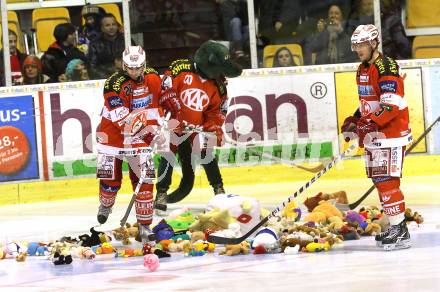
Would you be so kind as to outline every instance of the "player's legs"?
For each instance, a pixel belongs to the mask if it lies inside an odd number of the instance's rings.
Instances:
[[[217,158],[214,156],[212,151],[203,150],[201,154],[202,155],[201,157],[203,161],[210,161],[207,163],[202,163],[202,165],[204,169],[207,176],[209,182],[213,189],[215,195],[220,194],[224,194],[225,192],[223,185],[222,177],[220,171]]]
[[[157,186],[157,192],[156,201],[161,202],[164,206],[168,203],[174,203],[178,202],[184,198],[189,194],[193,187],[195,176],[193,168],[191,162],[191,146],[188,139],[187,139],[177,146],[177,151],[179,158],[179,162],[181,166],[182,173],[182,177],[179,185],[177,189],[167,196],[166,192],[162,193],[159,193],[165,189]]]
[[[99,179],[99,197],[100,205],[98,210],[97,219],[100,224],[104,224],[107,220],[110,213],[115,202],[116,196],[121,186],[122,178],[122,160],[117,158],[106,155],[108,161],[113,159],[111,165],[112,170],[108,171],[111,167],[105,167],[98,165],[97,169],[98,169],[99,176],[103,177],[102,173],[99,173],[99,170],[106,169],[106,174],[109,177],[114,177],[111,179]]]
[[[385,213],[388,217],[390,222],[390,228],[375,237],[378,246],[383,246],[385,250],[389,250],[407,248],[411,246],[410,237],[406,224],[404,215],[405,209],[405,203],[404,196],[400,188],[400,179],[403,163],[404,147],[392,147],[394,148],[372,149],[366,149],[367,165],[367,175],[372,178],[374,184],[378,191],[380,200]]]
[[[141,183],[139,190],[136,195],[135,200],[135,206],[136,218],[138,223],[139,229],[139,236],[142,242],[149,242],[153,240],[153,234],[149,226],[152,222],[153,216],[153,190],[154,186],[152,181],[154,175],[149,172],[142,171],[139,161],[139,157],[133,157],[129,159],[129,175],[132,185],[133,191],[135,191],[137,185],[140,179]],[[141,177],[140,173],[144,173],[145,177]]]
[[[167,192],[171,184],[172,180],[173,167],[169,161],[165,157],[161,157],[159,162],[158,171],[158,180],[156,184],[156,191],[157,189],[156,197],[154,203],[154,209],[160,210],[165,212],[167,208]]]

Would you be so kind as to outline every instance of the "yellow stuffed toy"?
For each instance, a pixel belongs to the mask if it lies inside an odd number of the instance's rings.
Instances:
[[[281,215],[286,218],[292,221],[299,221],[301,217],[301,210],[298,206],[296,202],[297,201],[292,201],[288,203],[282,211]]]
[[[213,230],[220,230],[227,229],[230,223],[234,223],[234,219],[230,215],[228,210],[224,210],[220,211],[219,209],[213,209],[213,210],[203,214],[198,215],[198,219],[194,223],[190,225],[189,229],[193,231],[200,231],[204,232],[208,229]]]

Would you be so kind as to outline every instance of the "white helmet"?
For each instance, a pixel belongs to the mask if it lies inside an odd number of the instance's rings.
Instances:
[[[356,28],[351,37],[352,48],[354,46],[353,45],[362,43],[366,42],[370,42],[376,39],[378,40],[379,36],[379,32],[377,28],[373,25],[372,24],[368,24],[366,25],[360,25]]]
[[[123,69],[128,68],[136,68],[145,67],[146,63],[146,56],[145,52],[141,46],[129,46],[129,47],[125,49],[122,55],[122,57]]]

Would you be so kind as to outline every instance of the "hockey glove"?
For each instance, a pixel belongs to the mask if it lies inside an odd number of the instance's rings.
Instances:
[[[368,117],[367,116],[359,119],[357,123],[356,131],[359,138],[359,147],[364,147],[364,140],[367,134],[373,133],[378,131],[378,125]]]
[[[352,135],[346,135],[343,133],[356,133],[356,129],[359,119],[353,116],[350,116],[345,119],[343,124],[341,127],[341,132],[344,136],[344,140],[347,142],[351,141],[350,140],[350,136]]]
[[[175,92],[171,89],[166,89],[159,100],[160,106],[162,106],[166,112],[171,112],[171,118],[177,118],[177,116],[181,108],[181,107]]]
[[[225,142],[223,138],[224,134],[222,128],[222,127],[217,124],[210,122],[206,122],[203,127],[203,130],[206,132],[211,132],[215,134],[217,139],[217,146],[223,146]]]

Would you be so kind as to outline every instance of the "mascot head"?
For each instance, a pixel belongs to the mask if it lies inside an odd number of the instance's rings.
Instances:
[[[203,78],[210,79],[216,79],[220,78],[225,77],[233,78],[241,75],[242,69],[240,65],[231,60],[228,48],[220,43],[211,40],[202,44],[199,49],[195,52],[194,60],[196,64],[197,70]]]

